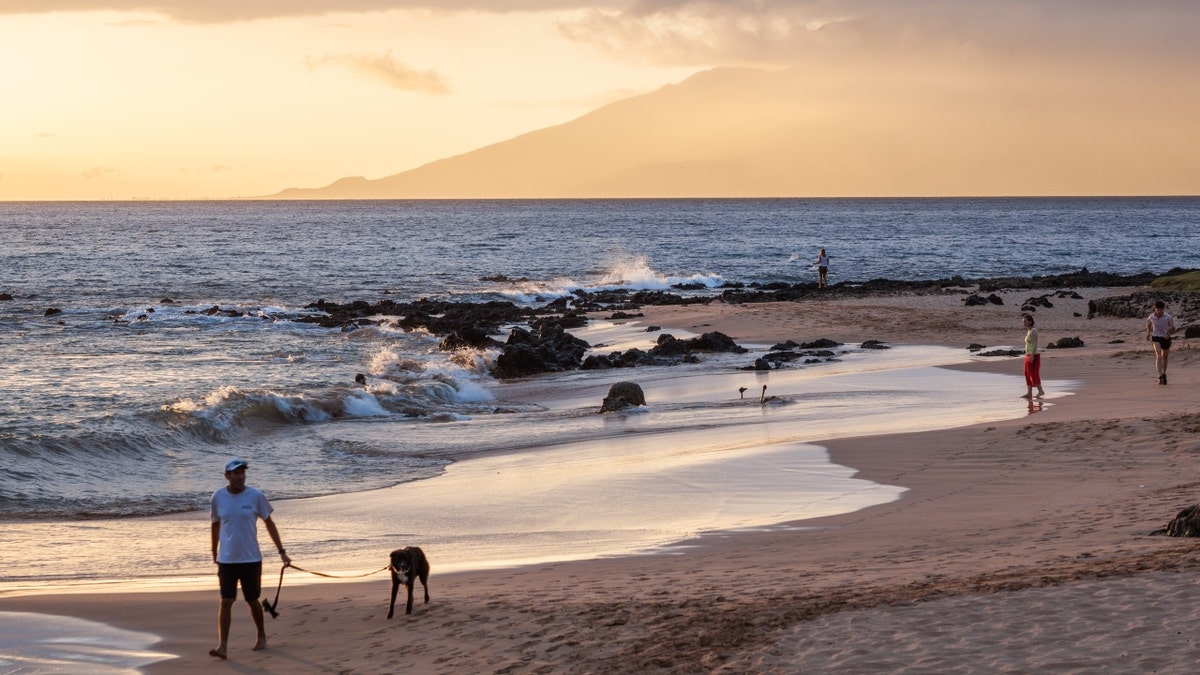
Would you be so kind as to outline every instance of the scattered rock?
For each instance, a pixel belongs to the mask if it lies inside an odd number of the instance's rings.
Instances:
[[[600,409],[601,413],[618,411],[625,408],[646,405],[644,393],[640,385],[633,382],[624,381],[613,384],[610,388],[608,394],[603,401]]]
[[[1004,357],[1023,356],[1024,352],[1021,350],[1012,349],[1006,350],[1001,349],[999,350],[994,350],[986,352],[981,352],[977,353],[977,356],[986,357]]]
[[[1084,342],[1078,337],[1064,337],[1047,345],[1047,349],[1057,349],[1078,348],[1085,347]]]
[[[1162,528],[1149,534],[1154,535],[1164,535],[1178,537],[1195,537],[1200,536],[1200,503],[1183,509]]]

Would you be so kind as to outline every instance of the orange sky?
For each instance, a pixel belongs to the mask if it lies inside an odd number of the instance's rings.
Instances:
[[[1065,92],[1104,86],[1106,101],[1128,101],[1127,124],[1094,123],[1081,111],[1078,134],[1126,138],[1130,164],[1153,174],[1156,162],[1139,157],[1139,136],[1199,111],[1200,3],[1012,0],[717,1],[455,0],[0,0],[0,196],[0,200],[223,198],[273,193],[287,187],[320,187],[346,175],[379,178],[572,119],[609,102],[644,93],[715,66],[806,67],[834,78],[934,82],[968,100],[974,89],[995,79],[1021,84],[1023,99],[1012,103],[1036,122],[1041,106],[1037,92],[1060,102]],[[977,193],[990,193],[985,175]]]

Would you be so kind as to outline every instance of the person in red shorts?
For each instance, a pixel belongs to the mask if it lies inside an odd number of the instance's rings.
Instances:
[[[1037,388],[1036,398],[1041,398],[1045,395],[1041,384],[1040,373],[1040,355],[1038,343],[1038,330],[1034,327],[1035,321],[1031,314],[1026,313],[1022,315],[1023,324],[1026,329],[1025,348],[1024,374],[1027,387],[1027,393],[1021,397],[1032,400],[1035,396],[1032,389]]]

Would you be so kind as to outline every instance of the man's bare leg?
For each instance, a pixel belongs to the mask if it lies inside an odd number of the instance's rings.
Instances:
[[[228,599],[222,598],[219,609],[218,618],[219,643],[217,647],[210,650],[209,654],[214,657],[222,659],[227,659],[227,644],[231,626],[232,611],[233,599]]]
[[[257,630],[257,641],[253,649],[255,651],[267,648],[267,639],[265,631],[265,624],[264,609],[259,600],[248,601],[251,614]]]

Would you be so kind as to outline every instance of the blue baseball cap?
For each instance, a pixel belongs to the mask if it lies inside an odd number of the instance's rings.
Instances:
[[[249,463],[245,460],[240,458],[234,458],[227,461],[224,468],[225,472],[235,471],[240,468],[247,468]]]

